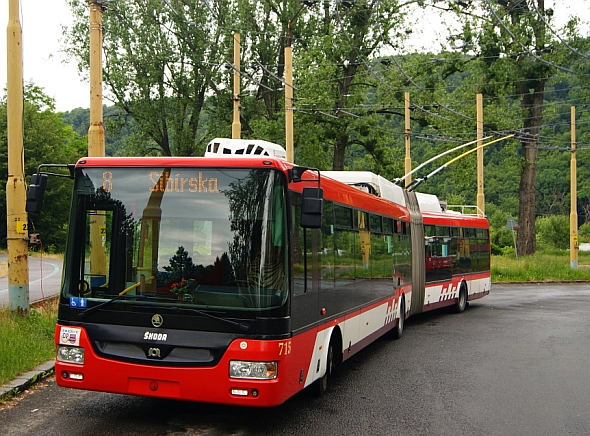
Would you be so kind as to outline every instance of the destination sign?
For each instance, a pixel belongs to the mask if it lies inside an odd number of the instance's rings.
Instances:
[[[197,177],[181,177],[179,173],[172,176],[169,172],[164,172],[161,174],[154,171],[149,174],[150,181],[153,182],[154,186],[149,188],[149,192],[172,192],[209,193],[219,193],[218,184],[218,179],[211,177],[208,178],[203,176],[203,173],[199,171]]]
[[[168,171],[161,172],[155,171],[151,171],[146,176],[148,183],[148,191],[153,192],[204,193],[210,193],[212,194],[219,193],[218,181],[218,177],[207,177],[200,171],[195,175],[191,177],[185,177],[178,173],[174,174]],[[105,192],[111,192],[116,182],[112,171],[104,171],[102,174],[102,187]]]

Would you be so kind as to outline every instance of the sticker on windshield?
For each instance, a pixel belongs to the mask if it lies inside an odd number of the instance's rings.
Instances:
[[[69,306],[75,308],[86,308],[87,306],[87,300],[86,298],[76,297],[70,297],[70,299]]]
[[[75,328],[61,327],[59,340],[61,345],[69,345],[78,346],[80,341],[81,329]]]

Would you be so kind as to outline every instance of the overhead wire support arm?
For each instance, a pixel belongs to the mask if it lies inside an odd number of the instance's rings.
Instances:
[[[256,62],[256,66],[257,65],[262,68],[265,72],[275,79],[279,81],[284,85],[290,87],[294,90],[298,90],[298,88],[288,83],[284,80],[273,73],[269,70],[262,64],[260,62]]]
[[[339,107],[336,111],[336,113],[340,112],[341,113],[351,116],[355,118],[360,118],[360,116],[356,114],[352,113],[340,108]]]
[[[312,111],[323,115],[332,118],[337,119],[339,118],[335,115],[330,114],[326,112],[318,110],[312,110]]]
[[[242,76],[253,83],[262,87],[268,90],[269,91],[274,91],[273,89],[263,84],[246,73],[237,68],[232,64],[228,62],[227,61],[224,65],[225,67],[230,68],[236,71]]]

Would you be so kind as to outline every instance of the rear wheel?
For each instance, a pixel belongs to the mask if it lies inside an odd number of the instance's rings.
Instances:
[[[392,330],[392,335],[393,339],[398,339],[402,337],[405,321],[405,298],[403,295],[400,297],[399,306],[399,317],[397,326]]]
[[[455,311],[456,313],[460,313],[464,311],[467,305],[467,288],[466,286],[463,282],[460,286],[458,298],[457,302],[455,306]]]

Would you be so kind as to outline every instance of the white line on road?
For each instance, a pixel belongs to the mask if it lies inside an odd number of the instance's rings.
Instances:
[[[29,285],[37,283],[42,281],[51,277],[59,272],[59,267],[53,264],[49,263],[46,264],[49,265],[53,267],[53,271],[47,275],[33,281],[29,282]],[[6,289],[0,290],[0,294],[5,292],[9,292],[7,287]],[[45,261],[44,264],[45,266]]]

